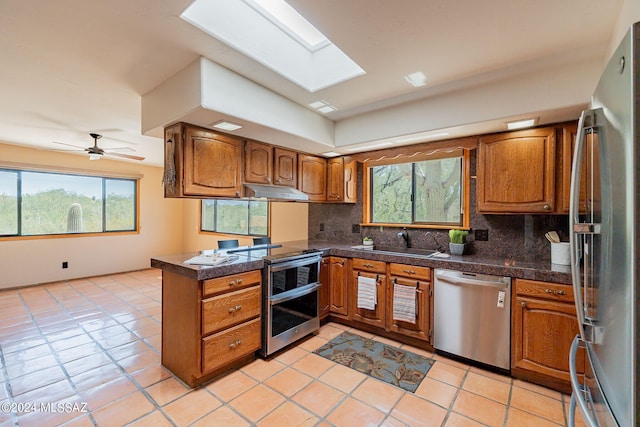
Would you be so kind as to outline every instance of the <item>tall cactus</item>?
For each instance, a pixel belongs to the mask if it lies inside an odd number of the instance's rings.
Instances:
[[[79,203],[73,203],[70,208],[68,212],[67,225],[67,232],[72,233],[79,233],[83,231],[83,225],[82,208]]]

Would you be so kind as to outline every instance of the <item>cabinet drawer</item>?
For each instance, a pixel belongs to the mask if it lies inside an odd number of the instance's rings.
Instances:
[[[202,334],[206,335],[219,330],[245,321],[252,318],[260,316],[261,310],[261,286],[255,286],[250,288],[224,294],[206,299],[202,301]]]
[[[254,271],[232,275],[206,280],[204,281],[203,290],[203,296],[206,297],[218,294],[248,287],[258,284],[261,284],[261,270],[256,270]]]
[[[570,285],[545,282],[522,279],[516,279],[515,291],[517,296],[525,296],[572,303],[574,302],[574,298],[573,287]]]
[[[400,276],[419,279],[425,281],[431,281],[431,269],[427,267],[423,267],[407,265],[402,264],[390,263],[389,266],[390,275],[395,276]]]
[[[352,261],[352,266],[353,270],[358,270],[374,272],[381,273],[386,273],[386,264],[385,262],[354,258]]]
[[[202,369],[203,373],[209,372],[218,369],[259,349],[261,344],[261,319],[258,318],[202,339]]]

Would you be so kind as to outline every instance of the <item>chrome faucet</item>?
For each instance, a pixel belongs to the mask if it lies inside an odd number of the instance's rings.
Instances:
[[[400,237],[404,239],[406,249],[411,247],[411,245],[410,239],[407,228],[405,227],[402,232],[400,232],[397,234],[399,238]]]

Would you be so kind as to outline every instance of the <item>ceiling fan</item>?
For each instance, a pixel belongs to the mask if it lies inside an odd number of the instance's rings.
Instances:
[[[99,160],[103,156],[119,157],[129,159],[141,161],[145,159],[144,157],[127,154],[113,151],[114,150],[123,150],[136,151],[129,147],[125,147],[111,148],[106,150],[98,146],[98,139],[102,138],[102,135],[95,133],[88,134],[94,139],[94,145],[86,148],[81,147],[76,145],[53,141],[54,143],[67,146],[76,147],[74,150],[55,150],[58,151],[84,151],[88,153],[90,160]]]

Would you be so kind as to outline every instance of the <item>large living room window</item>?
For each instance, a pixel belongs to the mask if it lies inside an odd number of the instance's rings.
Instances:
[[[118,178],[28,170],[0,169],[0,237],[75,235],[118,232],[134,232],[138,230],[138,179]]]
[[[469,163],[467,150],[456,150],[455,152],[426,155],[409,162],[396,159],[387,159],[365,164],[365,225],[379,225],[425,227],[435,228],[468,227],[468,203]]]
[[[264,201],[225,199],[206,199],[201,201],[201,230],[204,231],[232,234],[260,236],[268,236],[268,213],[269,209],[268,202]]]

